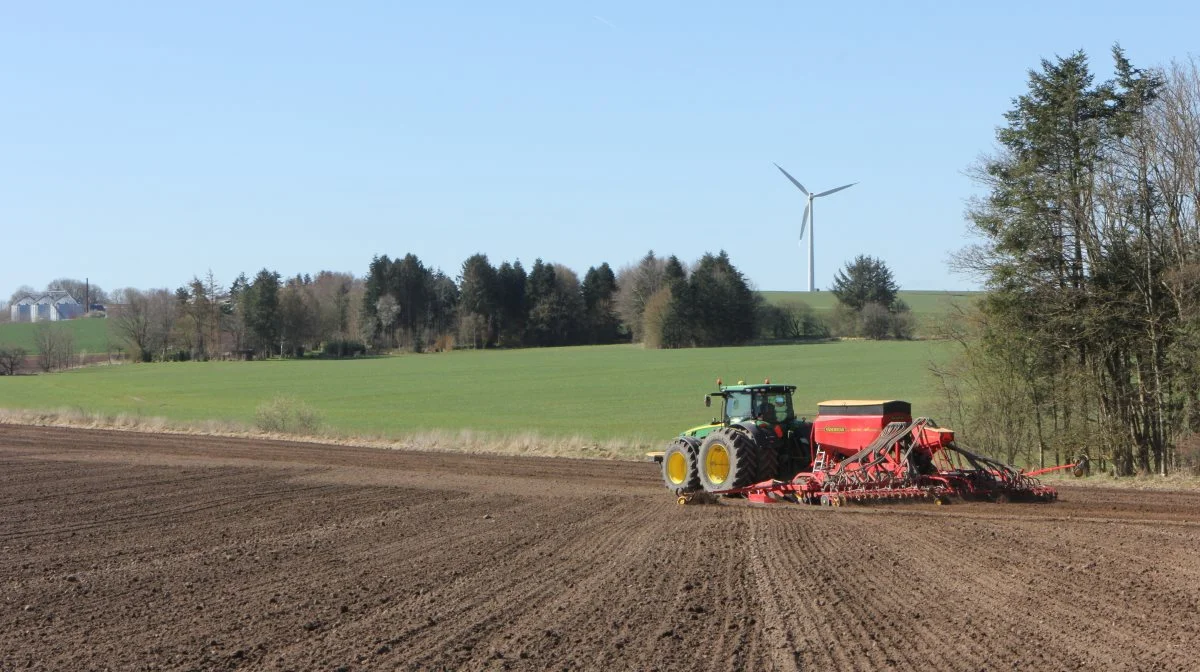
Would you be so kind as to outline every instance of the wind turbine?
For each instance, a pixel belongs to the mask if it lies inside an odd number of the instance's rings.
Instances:
[[[808,292],[814,291],[814,240],[815,226],[812,215],[813,211],[813,202],[815,198],[823,197],[853,186],[858,183],[853,183],[815,194],[810,193],[805,187],[778,164],[774,164],[783,175],[789,179],[807,198],[807,203],[804,211],[798,243],[804,239],[806,222],[808,226]]]

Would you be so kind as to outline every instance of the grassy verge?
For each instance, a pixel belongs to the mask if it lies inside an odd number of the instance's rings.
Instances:
[[[1067,474],[1049,474],[1038,477],[1044,484],[1054,486],[1068,486],[1110,488],[1122,488],[1138,490],[1200,490],[1200,476],[1183,473],[1176,473],[1165,476],[1145,475],[1122,477],[1093,473],[1092,475],[1080,478],[1076,478]]]
[[[658,448],[648,443],[637,443],[617,440],[597,441],[581,437],[545,437],[533,431],[508,435],[476,432],[472,430],[440,430],[417,432],[400,436],[355,435],[327,429],[312,433],[264,431],[247,424],[221,420],[180,421],[159,417],[88,412],[76,407],[48,411],[0,409],[0,424],[109,430],[131,432],[297,441],[335,446],[348,446],[419,451],[619,460],[646,460],[645,453]]]

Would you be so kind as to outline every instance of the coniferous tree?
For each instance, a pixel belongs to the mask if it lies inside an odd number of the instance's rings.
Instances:
[[[660,326],[659,342],[661,347],[670,348],[688,347],[695,344],[695,328],[692,323],[697,314],[694,305],[697,300],[693,288],[689,283],[686,271],[677,256],[672,255],[667,259],[664,269],[665,288],[668,292],[665,307],[659,320]]]
[[[538,257],[530,270],[526,284],[525,297],[528,310],[526,329],[526,342],[532,345],[540,346],[553,345],[559,316],[554,302],[555,290],[555,268],[550,264],[546,264]]]
[[[589,267],[581,286],[586,315],[588,342],[596,344],[613,343],[618,340],[620,323],[615,310],[615,299],[617,292],[616,278],[610,266],[606,262],[597,267]]]
[[[390,292],[400,307],[399,326],[405,337],[405,343],[415,351],[420,352],[424,346],[425,330],[427,326],[432,293],[431,289],[432,272],[426,268],[416,255],[409,253],[401,260],[394,262],[391,272]]]
[[[497,271],[498,329],[498,341],[501,346],[510,347],[521,345],[525,335],[527,315],[526,288],[528,276],[519,260],[512,263],[503,262]]]
[[[433,273],[431,280],[430,307],[430,328],[435,340],[439,341],[438,350],[446,349],[453,346],[452,334],[455,329],[455,325],[459,295],[458,287],[452,279],[439,269]]]
[[[890,270],[882,260],[866,255],[859,255],[837,272],[831,291],[839,302],[853,310],[860,311],[869,304],[876,304],[888,309],[895,303],[899,289]]]
[[[721,251],[718,255],[705,254],[698,263],[688,282],[690,293],[690,313],[688,323],[692,326],[693,342],[700,346],[717,346],[743,343],[753,338],[755,331],[755,297],[741,272],[736,269],[725,251]]]
[[[279,274],[264,268],[255,277],[253,281],[242,294],[242,308],[248,332],[253,339],[255,348],[261,352],[272,353],[278,344],[279,324],[279,298],[280,278]]]

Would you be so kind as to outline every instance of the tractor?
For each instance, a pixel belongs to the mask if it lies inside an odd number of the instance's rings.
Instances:
[[[1054,501],[1058,493],[1037,481],[1037,474],[1079,466],[1068,465],[1027,472],[970,451],[956,442],[953,430],[941,428],[929,418],[913,418],[909,402],[895,400],[873,401],[847,400],[820,402],[817,417],[811,422],[795,416],[792,398],[797,386],[764,384],[722,386],[718,378],[718,391],[705,395],[705,406],[711,406],[713,398],[720,399],[722,415],[710,423],[686,430],[670,442],[662,452],[649,454],[661,464],[665,485],[685,503],[701,492],[711,495],[742,496],[757,502],[788,501],[829,505],[877,499],[928,499],[942,505],[952,497],[991,501]]]
[[[768,380],[762,384],[722,386],[718,379],[718,390],[704,396],[705,406],[711,408],[714,398],[719,400],[721,415],[710,423],[686,430],[668,444],[662,454],[652,453],[656,460],[661,459],[664,481],[677,494],[698,491],[716,492],[745,487],[762,481],[790,477],[809,468],[811,461],[810,439],[812,424],[795,416],[792,400],[796,385],[772,385]]]

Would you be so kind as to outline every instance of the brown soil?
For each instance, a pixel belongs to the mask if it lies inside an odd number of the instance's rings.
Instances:
[[[0,670],[170,669],[366,670],[370,669],[951,670],[1069,669],[1196,670],[1200,662],[1200,493],[1063,488],[1058,504],[901,505],[827,509],[789,505],[677,506],[660,484],[655,464],[421,453],[272,442],[0,425]]]

